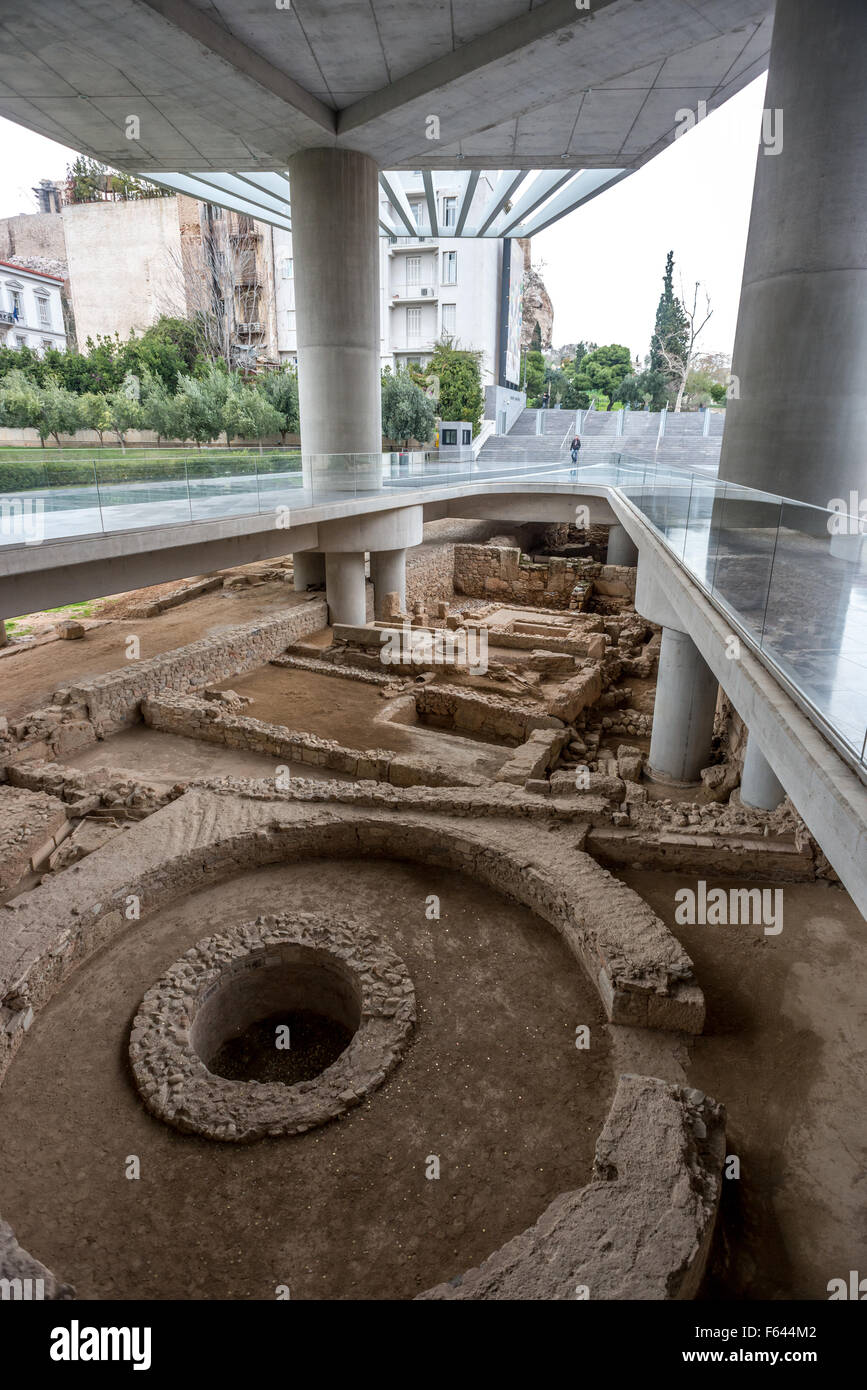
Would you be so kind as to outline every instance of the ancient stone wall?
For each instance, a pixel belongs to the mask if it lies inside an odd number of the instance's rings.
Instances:
[[[456,686],[431,684],[420,688],[415,694],[416,710],[421,720],[434,726],[466,731],[493,739],[523,743],[535,729],[561,729],[561,720],[548,716],[541,705],[523,703],[499,696],[460,689]]]
[[[635,571],[627,567],[603,565],[591,560],[551,556],[543,562],[533,563],[516,548],[459,544],[454,550],[454,587],[456,593],[477,598],[496,598],[558,609],[581,607],[594,591],[603,596],[628,599],[634,595]]]
[[[91,680],[74,684],[55,694],[55,702],[84,705],[98,736],[103,737],[137,721],[141,702],[168,690],[180,693],[220,681],[263,664],[282,652],[289,644],[327,626],[327,608],[324,598],[317,598],[272,617],[255,620],[145,661],[130,661],[127,666]]]
[[[142,715],[148,726],[167,732],[273,756],[277,763],[299,762],[346,774],[355,779],[389,782],[399,786],[481,785],[485,779],[444,768],[434,761],[381,749],[361,750],[310,734],[230,712],[212,702],[192,696],[165,695],[142,702]],[[289,781],[284,767],[283,776]]]
[[[420,601],[426,606],[438,600],[451,602],[454,596],[453,580],[454,558],[454,546],[449,544],[419,546],[407,553],[406,590],[407,604],[411,609],[413,602]]]

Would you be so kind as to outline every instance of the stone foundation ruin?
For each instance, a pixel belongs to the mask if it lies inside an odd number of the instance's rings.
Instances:
[[[0,727],[0,903],[0,1080],[61,988],[115,942],[141,937],[184,896],[271,866],[360,859],[449,869],[518,905],[566,948],[626,1066],[616,1081],[589,1183],[563,1188],[528,1227],[460,1275],[461,1262],[417,1296],[428,1299],[570,1298],[579,1284],[594,1298],[692,1298],[700,1288],[711,1249],[726,1150],[723,1106],[698,1089],[656,1076],[659,1057],[701,1035],[708,1011],[702,971],[653,907],[616,875],[639,871],[752,878],[790,884],[835,880],[832,870],[789,803],[768,814],[740,804],[743,726],[721,696],[713,762],[688,794],[654,786],[645,776],[661,634],[634,611],[635,571],[602,563],[600,538],[566,532],[530,556],[513,544],[455,542],[420,560],[407,613],[330,629],[325,598],[316,591],[277,613],[231,625],[189,645],[59,686],[49,704]],[[154,1120],[184,1136],[239,1145],[265,1139],[311,1144],[310,1132],[376,1100],[385,1107],[419,1036],[444,1025],[425,1011],[401,954],[366,915],[258,911],[253,901],[247,918],[224,924],[165,961],[136,1005],[128,1040],[132,1084]],[[309,1015],[318,1020],[301,1080],[278,1080],[273,1057],[260,1077],[262,1038]],[[40,1269],[48,1298],[72,1296],[0,1226],[0,1274],[12,1279]],[[248,771],[208,774],[196,769],[203,754],[249,761]],[[154,775],[151,759],[162,747],[170,774]]]

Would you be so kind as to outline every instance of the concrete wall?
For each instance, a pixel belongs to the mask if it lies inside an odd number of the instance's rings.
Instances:
[[[498,427],[500,412],[506,411],[505,432],[508,433],[526,405],[526,393],[515,389],[492,385],[487,385],[485,391],[484,419],[494,420]]]
[[[156,434],[149,430],[129,430],[125,437],[127,446],[141,445],[150,448],[161,447],[175,450],[180,442],[191,451],[197,448],[195,441],[157,440]],[[41,448],[41,443],[37,430],[0,427],[0,445]],[[97,456],[100,448],[98,433],[92,430],[80,430],[73,436],[60,433],[61,446],[74,447],[94,445]],[[300,435],[288,433],[285,442],[277,435],[265,437],[261,442],[264,449],[279,448],[295,449],[300,448]],[[258,451],[260,440],[248,441],[233,439],[231,447],[234,451],[244,446]],[[104,446],[113,449],[119,448],[116,436],[110,431],[105,431]],[[52,440],[45,453],[55,461],[58,457]],[[222,435],[211,447],[225,447],[225,439]],[[134,463],[136,454],[132,454],[129,462]]]
[[[122,339],[143,331],[164,313],[185,316],[187,308],[183,279],[178,199],[174,197],[126,202],[70,205],[63,208],[62,218],[65,235],[77,335],[80,345],[90,336],[119,334]]]

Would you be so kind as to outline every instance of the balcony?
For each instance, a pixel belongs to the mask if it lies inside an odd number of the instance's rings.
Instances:
[[[438,239],[432,237],[429,224],[419,229],[419,236],[399,236],[389,244],[389,255],[402,252],[412,251],[417,248],[420,244],[435,247]]]
[[[438,298],[438,286],[432,282],[421,284],[400,284],[391,287],[391,295],[392,307],[408,303],[433,302]]]
[[[402,354],[422,354],[431,353],[435,346],[435,339],[429,336],[423,337],[410,337],[404,332],[398,337],[393,337],[388,345],[388,350],[393,353]]]
[[[265,333],[265,326],[262,321],[254,320],[250,321],[242,322],[237,323],[237,331],[239,335],[248,336]]]
[[[0,310],[0,324],[11,325],[15,322],[14,314],[8,310]]]

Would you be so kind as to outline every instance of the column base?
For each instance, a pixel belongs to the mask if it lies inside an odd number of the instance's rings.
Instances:
[[[786,797],[786,792],[752,735],[749,733],[741,778],[740,797],[742,804],[751,808],[772,811],[776,809]]]
[[[366,626],[365,552],[345,552],[341,553],[327,553],[325,557],[326,581],[326,595],[331,626],[337,623],[359,626]]]
[[[325,557],[323,553],[315,551],[293,553],[293,566],[294,574],[293,583],[295,592],[304,592],[311,587],[322,587],[326,582],[326,576]]]
[[[638,550],[628,533],[622,525],[617,524],[611,527],[608,534],[607,559],[607,564],[634,567],[638,562]]]

